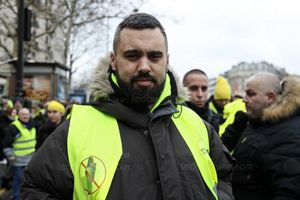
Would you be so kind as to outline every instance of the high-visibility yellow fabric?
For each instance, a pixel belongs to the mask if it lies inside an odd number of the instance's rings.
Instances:
[[[17,128],[20,132],[20,137],[19,137],[14,141],[13,146],[14,154],[17,156],[22,156],[30,154],[34,152],[35,152],[36,138],[36,130],[34,127],[30,130],[29,130],[18,120],[14,120],[16,121],[12,122],[12,125],[16,126]]]
[[[73,200],[83,200],[87,199],[96,200],[104,200],[108,193],[113,177],[122,154],[122,145],[117,122],[114,118],[99,111],[90,106],[73,105],[71,114],[67,145],[69,162],[74,176],[74,187]]]
[[[225,131],[226,127],[234,122],[236,112],[241,111],[246,112],[246,106],[242,99],[236,99],[236,100],[225,105],[223,112],[223,118],[225,119],[224,123],[220,124],[219,129],[219,136],[223,136],[222,135]]]
[[[89,199],[92,200],[104,200],[108,193],[113,177],[122,154],[122,144],[116,119],[97,110],[89,106],[75,105],[74,104],[70,119],[70,124],[68,136],[68,156],[70,164],[74,177],[74,189],[73,200],[80,200]],[[182,107],[182,112],[177,119],[175,115],[172,119],[191,151],[201,174],[205,182],[217,200],[216,186],[217,178],[214,166],[209,156],[209,144],[206,126],[195,113],[186,107]],[[193,124],[189,122],[194,121]]]
[[[217,183],[217,176],[215,168],[209,154],[210,149],[209,146],[209,139],[207,129],[204,123],[197,114],[187,107],[183,106],[182,107],[178,106],[178,108],[181,112],[180,117],[176,117],[176,115],[173,115],[172,119],[192,153],[200,172],[206,184],[212,193],[216,200],[218,198],[216,189]]]

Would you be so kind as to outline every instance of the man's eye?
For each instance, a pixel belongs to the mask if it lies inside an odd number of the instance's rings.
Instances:
[[[246,92],[247,96],[252,97],[256,95],[256,93],[252,92]]]
[[[136,54],[128,54],[124,56],[129,60],[134,60],[138,58],[138,55]]]
[[[157,60],[163,57],[163,54],[160,52],[152,52],[148,54],[149,59],[153,60]]]
[[[203,92],[207,91],[207,87],[203,86],[205,87],[201,87],[201,89]]]
[[[190,91],[197,91],[198,90],[198,86],[193,86],[189,87]]]

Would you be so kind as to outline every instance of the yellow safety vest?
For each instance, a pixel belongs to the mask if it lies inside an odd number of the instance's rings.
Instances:
[[[20,131],[20,137],[19,137],[14,141],[13,146],[14,154],[17,156],[22,156],[30,154],[34,152],[35,152],[36,140],[36,130],[34,127],[30,130],[27,129],[18,119],[11,123]]]
[[[77,105],[73,105],[70,119],[70,123],[67,142],[68,156],[72,173],[74,177],[74,185],[73,200],[105,200],[112,182],[117,167],[122,155],[122,145],[117,120],[111,116],[101,112],[90,106]],[[200,120],[199,116],[187,107],[182,106],[177,108],[182,112],[176,119],[176,114],[172,119],[182,136],[191,151],[194,158],[205,183],[215,198],[218,199],[216,190],[217,176],[215,168],[209,154],[209,142],[206,125]]]
[[[228,125],[232,124],[234,121],[236,112],[241,111],[246,112],[246,106],[242,99],[236,99],[236,100],[225,105],[223,112],[223,119],[225,119],[225,121],[221,124],[219,126],[219,136],[221,137],[225,131]]]

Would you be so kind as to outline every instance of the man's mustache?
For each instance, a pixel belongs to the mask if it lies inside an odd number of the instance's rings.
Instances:
[[[146,79],[151,81],[155,83],[157,83],[157,79],[153,76],[148,73],[141,73],[135,76],[131,79],[131,82],[134,82],[142,79]]]

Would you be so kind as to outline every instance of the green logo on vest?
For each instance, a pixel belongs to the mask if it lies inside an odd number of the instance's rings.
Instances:
[[[101,187],[102,183],[103,184],[106,177],[106,169],[103,161],[97,157],[95,156],[89,156],[89,157],[81,161],[79,172],[81,185],[84,189],[89,195],[93,194],[98,191]]]

